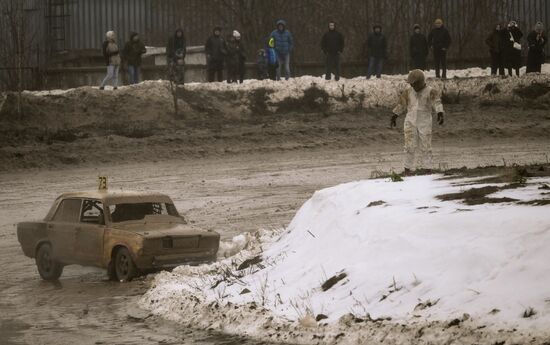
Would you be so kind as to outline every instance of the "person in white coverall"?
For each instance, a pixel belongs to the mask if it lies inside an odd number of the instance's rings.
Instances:
[[[424,73],[420,70],[416,69],[411,71],[408,76],[407,81],[410,85],[400,96],[398,104],[393,110],[390,126],[395,128],[397,117],[406,113],[404,124],[404,144],[405,157],[404,162],[405,174],[410,174],[411,170],[415,168],[415,157],[420,161],[416,168],[431,169],[432,159],[432,112],[436,112],[438,124],[442,125],[444,121],[444,111],[440,96],[438,91],[426,85]]]

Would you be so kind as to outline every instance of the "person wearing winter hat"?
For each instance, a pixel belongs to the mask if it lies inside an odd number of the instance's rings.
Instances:
[[[245,68],[245,64],[246,56],[244,46],[241,40],[241,34],[236,30],[234,30],[231,37],[229,37],[227,45],[226,65],[227,67],[227,82],[229,83],[238,82],[242,83],[244,79]]]
[[[421,28],[419,24],[415,24],[413,27],[413,33],[410,39],[409,47],[410,57],[412,62],[411,65],[412,69],[426,70],[426,59],[429,53],[429,49],[426,36],[421,32]]]
[[[364,50],[368,60],[367,80],[373,75],[376,75],[377,78],[381,78],[381,74],[383,66],[383,63],[386,57],[387,42],[385,37],[382,33],[382,27],[377,24],[373,26],[373,31],[368,37],[366,42],[364,46]]]
[[[520,68],[522,64],[522,58],[521,54],[522,50],[521,41],[523,35],[522,31],[518,28],[517,22],[512,20],[508,24],[506,28],[503,33],[504,40],[503,61],[505,67],[508,71],[508,73],[511,77],[513,74],[513,70],[515,70],[516,77],[520,75]]]
[[[267,68],[268,74],[269,79],[274,80],[278,79],[277,78],[277,70],[279,65],[277,51],[276,53],[275,47],[276,45],[275,40],[272,36],[268,39],[268,43],[266,51]]]
[[[121,58],[118,46],[116,42],[116,36],[114,31],[108,31],[105,36],[106,36],[102,49],[105,60],[107,67],[107,73],[105,77],[101,83],[99,89],[104,90],[106,83],[111,80],[113,81],[113,89],[117,90],[118,84],[118,77],[119,69],[121,62]]]
[[[393,109],[393,113],[390,123],[390,127],[396,127],[398,116],[406,114],[404,122],[404,149],[405,153],[404,166],[404,171],[405,175],[409,175],[414,167],[431,170],[432,166],[432,112],[437,113],[437,122],[442,126],[444,122],[444,111],[440,96],[438,91],[426,85],[424,73],[419,69],[410,72],[406,81],[409,85],[400,96],[397,106]],[[415,165],[415,160],[419,160],[419,164]]]
[[[533,30],[528,34],[527,39],[528,46],[527,69],[526,73],[541,73],[541,66],[544,62],[545,56],[544,52],[544,48],[547,42],[547,37],[544,32],[544,28],[542,22],[538,21]]]
[[[276,43],[275,49],[277,53],[277,57],[279,65],[277,71],[277,80],[280,80],[283,68],[284,68],[285,78],[287,81],[290,77],[290,55],[293,49],[293,43],[294,45],[293,37],[290,31],[286,28],[287,24],[284,20],[278,20],[276,23],[276,29],[270,34],[270,38],[273,38]]]
[[[205,49],[207,65],[207,73],[208,81],[213,82],[217,80],[219,82],[223,81],[223,76],[224,60],[227,53],[227,44],[225,40],[221,35],[222,27],[216,26],[213,30],[213,34],[209,37],[205,44]]]
[[[333,72],[334,72],[335,80],[338,81],[340,77],[340,55],[343,51],[344,47],[344,37],[341,33],[336,30],[336,23],[332,21],[328,23],[328,31],[322,36],[321,45],[322,50],[325,55],[326,69],[325,79],[330,80]]]
[[[443,26],[443,20],[438,18],[434,22],[434,27],[431,31],[428,36],[428,46],[433,50],[433,54],[435,67],[436,77],[439,78],[446,79],[447,75],[447,71],[446,56],[451,43],[451,38],[448,30]]]
[[[498,70],[499,75],[504,76],[503,53],[504,42],[503,29],[501,23],[497,23],[494,29],[485,41],[489,48],[491,59],[491,75],[496,75]]]
[[[169,69],[170,77],[177,84],[184,84],[184,74],[186,51],[186,39],[183,30],[179,27],[171,38],[170,36],[166,49],[167,61]]]
[[[141,56],[146,53],[146,49],[144,44],[140,39],[139,34],[135,32],[130,32],[130,39],[125,44],[122,57],[126,65],[128,76],[129,84],[135,84],[139,83],[140,77],[141,60],[142,60]]]

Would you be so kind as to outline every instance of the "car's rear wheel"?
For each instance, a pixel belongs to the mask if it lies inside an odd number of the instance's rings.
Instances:
[[[124,248],[120,248],[115,255],[114,272],[117,280],[121,282],[126,282],[131,281],[134,277],[138,275],[138,271],[128,249]]]
[[[49,243],[46,243],[41,245],[37,251],[35,260],[37,265],[38,271],[42,279],[49,281],[53,281],[58,280],[61,275],[63,271],[63,265],[55,261],[53,258],[51,246]]]

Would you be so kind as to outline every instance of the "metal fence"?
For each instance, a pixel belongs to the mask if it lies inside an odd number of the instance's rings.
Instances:
[[[296,58],[306,61],[315,61],[320,59],[318,44],[329,18],[337,20],[341,31],[345,34],[354,56],[362,45],[374,23],[382,24],[390,42],[390,53],[400,57],[400,47],[405,46],[413,24],[420,22],[427,30],[435,17],[443,18],[453,37],[454,44],[450,54],[462,58],[476,58],[485,53],[479,50],[486,36],[497,20],[516,19],[525,33],[539,20],[549,24],[550,17],[550,1],[544,0],[433,0],[401,1],[396,2],[383,0],[333,0],[327,1],[295,0],[252,0],[246,1],[186,0],[66,0],[68,49],[99,49],[105,32],[111,29],[116,31],[123,42],[131,31],[141,32],[148,44],[157,46],[166,44],[167,37],[179,26],[183,27],[191,44],[198,45],[203,44],[214,25],[222,25],[227,33],[237,29],[246,31],[247,22],[264,21],[251,26],[262,28],[264,35],[257,33],[255,37],[244,31],[244,36],[250,48],[263,46],[262,38],[272,30],[277,19],[285,18],[296,38]],[[244,4],[261,3],[265,3],[248,13]],[[271,2],[274,6],[264,6]]]
[[[47,63],[47,57],[66,51],[72,52],[90,50],[99,51],[106,31],[113,30],[118,33],[119,41],[124,42],[132,31],[139,32],[147,46],[163,46],[178,26],[184,29],[189,45],[203,45],[214,25],[222,25],[226,34],[236,29],[242,32],[245,45],[251,61],[256,50],[263,46],[277,19],[284,18],[295,38],[295,48],[292,58],[295,63],[322,62],[319,43],[328,20],[337,20],[339,30],[346,36],[345,62],[360,62],[363,45],[374,23],[382,24],[389,43],[389,64],[393,65],[393,71],[406,70],[408,63],[408,40],[413,24],[420,23],[427,32],[435,18],[442,17],[454,40],[448,55],[451,61],[478,62],[488,58],[485,39],[497,21],[517,20],[525,36],[538,20],[550,25],[550,0],[410,0],[398,1],[374,0],[134,0],[0,0],[1,8],[15,2],[23,4],[29,35],[28,62],[26,67],[37,67]],[[16,48],[7,44],[0,52],[0,67],[11,67],[9,51]],[[0,23],[0,42],[10,42],[5,10]],[[550,43],[546,48],[548,54],[550,50]]]

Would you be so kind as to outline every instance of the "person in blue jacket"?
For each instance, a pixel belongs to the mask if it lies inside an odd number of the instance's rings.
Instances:
[[[266,52],[267,67],[268,75],[269,79],[274,80],[278,79],[277,78],[277,74],[279,62],[278,63],[277,53],[275,49],[276,44],[274,39],[275,38],[271,37],[268,42],[268,46]]]
[[[277,80],[280,80],[283,68],[285,73],[285,78],[287,81],[290,77],[290,54],[293,48],[293,38],[291,32],[286,29],[286,22],[283,20],[278,20],[276,23],[276,29],[271,33],[270,38],[273,38],[276,44],[275,48],[277,55],[279,67],[277,70]]]

